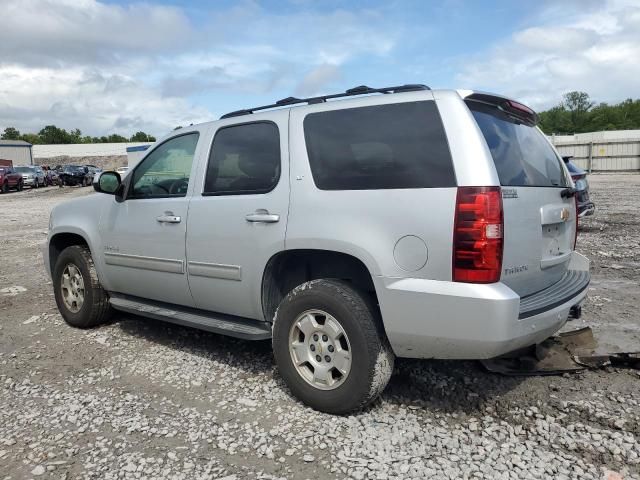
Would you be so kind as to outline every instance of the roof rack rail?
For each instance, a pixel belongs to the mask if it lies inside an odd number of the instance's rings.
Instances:
[[[250,109],[244,109],[235,111],[222,115],[219,119],[223,119],[251,114],[257,111],[305,103],[310,105],[312,104],[323,103],[331,99],[360,95],[379,93],[385,94],[407,92],[425,90],[431,90],[428,86],[421,84],[404,84],[406,85],[378,88],[374,88],[362,85],[349,89],[342,93],[305,98],[288,97],[277,101],[273,104],[255,107]]]

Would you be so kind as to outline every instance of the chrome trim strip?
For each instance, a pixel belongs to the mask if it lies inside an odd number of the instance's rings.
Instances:
[[[104,252],[105,259],[105,263],[109,265],[120,266],[155,271],[171,273],[184,274],[184,263],[182,260],[133,255],[109,252]]]
[[[241,267],[236,265],[231,265],[211,263],[190,261],[188,263],[188,273],[191,275],[212,278],[216,278],[228,280],[241,281]]]

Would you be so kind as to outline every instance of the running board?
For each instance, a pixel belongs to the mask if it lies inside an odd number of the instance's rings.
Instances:
[[[120,311],[169,322],[184,326],[191,327],[219,334],[250,340],[262,340],[271,338],[271,329],[269,324],[265,322],[186,307],[129,296],[111,293],[109,302],[113,308]]]

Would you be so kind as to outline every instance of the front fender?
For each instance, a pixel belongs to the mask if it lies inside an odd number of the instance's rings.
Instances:
[[[52,267],[50,259],[51,245],[57,236],[64,234],[70,234],[79,236],[85,241],[90,250],[99,280],[105,289],[108,289],[108,280],[104,274],[104,264],[103,247],[99,231],[100,220],[105,206],[109,199],[109,195],[91,194],[89,196],[75,199],[62,203],[53,209],[50,216],[48,237],[46,247],[42,250],[47,270],[51,276]]]

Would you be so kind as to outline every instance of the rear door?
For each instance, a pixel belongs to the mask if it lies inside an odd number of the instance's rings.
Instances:
[[[504,219],[504,244],[502,281],[522,297],[539,291],[560,280],[567,270],[574,246],[576,227],[576,213],[574,199],[570,196],[563,199],[562,192],[572,185],[562,161],[544,135],[534,124],[534,112],[527,113],[524,106],[496,98],[496,104],[491,101],[492,97],[482,96],[482,100],[466,99],[467,103],[489,147],[502,188]],[[518,110],[522,106],[522,116]]]

